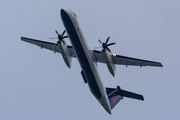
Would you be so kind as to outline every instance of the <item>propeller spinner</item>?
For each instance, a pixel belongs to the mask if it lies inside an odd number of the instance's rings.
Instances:
[[[115,42],[111,43],[108,44],[108,42],[110,38],[111,37],[108,37],[105,43],[102,43],[100,39],[97,40],[102,44],[101,48],[102,46],[103,50],[107,49],[110,53],[112,51],[107,47],[115,44],[117,44]],[[98,46],[97,48],[99,48]]]
[[[58,39],[57,43],[59,43],[63,42],[65,44],[64,40],[62,39],[69,37],[67,36],[62,36],[65,34],[66,30],[64,30],[62,34],[59,34],[57,30],[55,32],[57,33],[58,37],[56,38],[49,38],[52,39]]]

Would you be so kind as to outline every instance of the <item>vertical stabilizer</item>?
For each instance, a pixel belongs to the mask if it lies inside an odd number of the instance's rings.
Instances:
[[[113,109],[121,99],[121,97],[119,95],[115,94],[113,96],[109,98],[109,102],[111,107],[111,109]]]

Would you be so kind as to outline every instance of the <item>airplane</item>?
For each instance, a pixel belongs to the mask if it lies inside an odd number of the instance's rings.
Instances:
[[[163,67],[162,63],[157,62],[139,59],[113,54],[109,48],[108,47],[117,43],[110,43],[108,44],[110,37],[107,38],[106,42],[101,42],[101,40],[97,40],[101,43],[102,50],[101,51],[95,50],[93,50],[89,48],[78,21],[76,14],[70,10],[66,9],[61,9],[60,11],[60,15],[65,29],[62,34],[59,34],[57,30],[55,31],[58,36],[57,39],[58,39],[57,43],[52,43],[39,40],[37,40],[25,37],[21,37],[21,40],[38,46],[52,51],[55,53],[61,53],[62,56],[64,61],[69,68],[71,68],[72,57],[77,59],[81,67],[81,74],[83,79],[85,83],[87,83],[91,92],[98,101],[109,114],[111,114],[111,110],[116,106],[119,101],[125,97],[144,101],[144,97],[142,95],[127,91],[120,88],[120,86],[117,86],[117,88],[112,88],[104,87],[102,80],[97,69],[97,62],[104,63],[106,64],[109,71],[112,75],[113,76],[115,76],[116,69],[116,65],[136,66],[140,66],[141,67],[146,66]],[[72,46],[67,45],[66,40],[65,42],[64,38],[69,38],[72,45]],[[67,30],[67,32],[68,36],[63,36]],[[53,39],[55,38],[50,38]]]

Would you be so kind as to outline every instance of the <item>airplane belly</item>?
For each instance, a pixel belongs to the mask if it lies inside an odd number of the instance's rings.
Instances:
[[[71,20],[67,14],[68,13],[63,12],[63,13],[61,12],[62,21],[63,21],[65,27],[70,38],[71,43],[74,49],[78,59],[80,65],[86,76],[88,81],[87,81],[91,91],[96,98],[99,99],[101,98],[101,93],[94,74],[89,63],[87,56],[84,49],[78,36],[75,28]]]

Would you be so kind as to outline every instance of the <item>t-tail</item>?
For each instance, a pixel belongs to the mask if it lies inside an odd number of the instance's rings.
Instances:
[[[143,100],[144,102],[144,99],[142,95],[138,94],[123,90],[118,86],[116,87],[118,88],[106,88],[106,90],[108,97],[111,108],[112,110],[114,108],[121,99],[123,99],[123,97],[126,97],[139,100]]]

